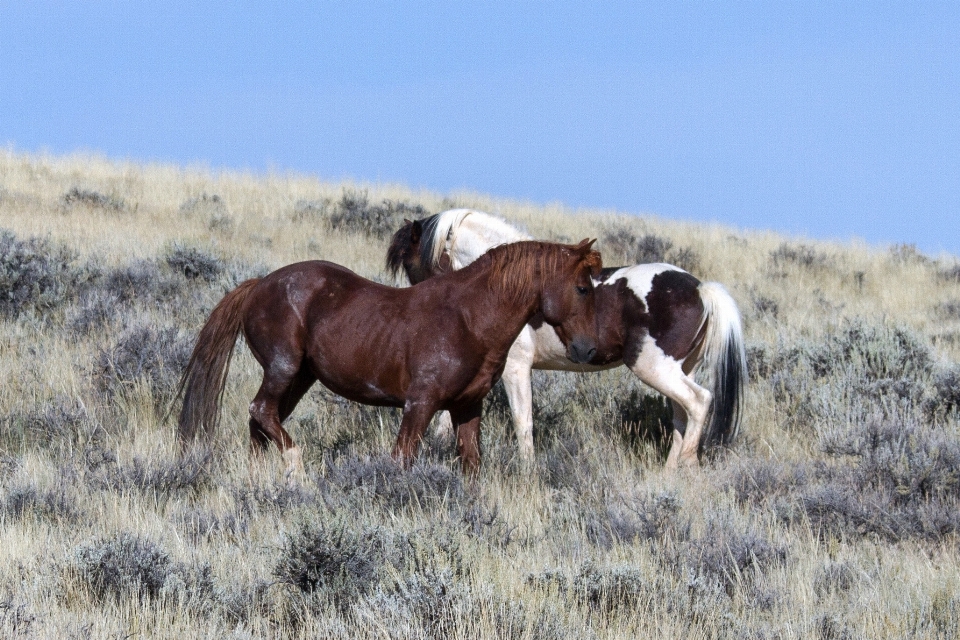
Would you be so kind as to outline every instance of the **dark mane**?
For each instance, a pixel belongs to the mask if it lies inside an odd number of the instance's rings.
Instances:
[[[440,214],[436,214],[427,218],[421,219],[422,230],[420,244],[420,262],[423,267],[431,270],[437,266],[433,260],[435,245],[438,240],[435,236],[440,217]],[[446,242],[446,237],[438,241]]]
[[[437,266],[433,264],[433,253],[436,242],[435,236],[440,214],[436,214],[414,222],[406,222],[393,236],[387,251],[386,262],[386,270],[392,277],[396,278],[404,267],[404,260],[416,249],[419,253],[419,263],[423,269],[432,269]],[[415,224],[419,226],[420,232],[418,241],[414,241],[414,232]],[[415,248],[418,243],[420,248]]]
[[[406,222],[393,236],[387,251],[386,262],[386,270],[392,277],[396,278],[403,267],[403,261],[404,257],[410,250],[412,246],[412,238],[413,222]]]

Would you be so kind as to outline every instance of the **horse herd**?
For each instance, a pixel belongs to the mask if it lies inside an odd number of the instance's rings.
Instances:
[[[623,365],[673,403],[673,441],[665,466],[696,466],[701,450],[729,444],[738,430],[746,370],[741,321],[735,302],[720,284],[700,281],[676,266],[651,263],[605,270],[591,240],[572,245],[535,241],[498,218],[478,211],[456,209],[405,224],[392,236],[386,266],[395,276],[403,269],[413,287],[395,288],[368,281],[342,266],[323,261],[299,262],[239,285],[219,302],[202,328],[179,387],[183,400],[177,432],[182,449],[188,447],[200,430],[208,434],[217,426],[231,355],[240,332],[263,371],[263,381],[249,408],[250,451],[256,456],[274,442],[283,455],[288,479],[302,467],[300,451],[282,424],[316,380],[338,394],[360,403],[403,408],[400,430],[392,454],[401,463],[410,465],[433,414],[444,411],[440,429],[453,430],[464,473],[475,474],[480,466],[480,425],[482,401],[499,378],[504,381],[522,457],[533,458],[531,368],[591,372]]]

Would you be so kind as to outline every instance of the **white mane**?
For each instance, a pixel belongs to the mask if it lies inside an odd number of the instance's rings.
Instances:
[[[431,263],[438,264],[444,250],[449,254],[453,269],[460,269],[471,263],[492,247],[512,242],[533,239],[528,235],[518,230],[500,218],[487,213],[469,209],[454,209],[439,214],[433,237]]]

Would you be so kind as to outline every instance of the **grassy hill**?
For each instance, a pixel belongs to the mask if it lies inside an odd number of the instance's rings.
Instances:
[[[932,259],[905,245],[889,248],[800,240],[769,233],[502,200],[472,193],[436,194],[396,186],[322,183],[308,176],[214,173],[207,169],[117,163],[94,157],[41,157],[0,151],[0,540],[0,635],[7,637],[463,637],[541,638],[704,637],[804,638],[957,637],[960,631],[960,262],[950,255]],[[430,435],[415,468],[404,473],[387,456],[398,426],[398,412],[354,405],[316,386],[287,423],[303,448],[308,476],[297,489],[284,486],[279,454],[255,464],[247,460],[247,405],[259,383],[259,368],[241,342],[230,373],[222,427],[208,449],[178,459],[168,409],[197,331],[221,295],[243,280],[299,260],[323,257],[383,282],[386,241],[404,218],[420,217],[456,206],[470,206],[501,215],[537,237],[568,241],[597,236],[607,266],[665,259],[728,287],[744,313],[751,376],[741,440],[734,450],[689,473],[663,474],[662,425],[669,411],[625,369],[589,375],[534,373],[536,467],[525,471],[518,458],[503,394],[496,388],[485,405],[482,476],[472,485],[460,476],[451,444]]]

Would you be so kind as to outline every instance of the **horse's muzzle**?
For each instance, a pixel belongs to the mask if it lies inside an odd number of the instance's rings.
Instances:
[[[579,364],[586,364],[595,356],[597,351],[595,342],[592,340],[580,338],[571,341],[567,351],[567,357],[572,361]]]

